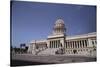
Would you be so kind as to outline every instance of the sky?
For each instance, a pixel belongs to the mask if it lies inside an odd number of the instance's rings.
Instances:
[[[32,2],[18,1],[14,1],[10,4],[12,5],[11,8],[11,28],[12,32],[11,30],[12,36],[12,45],[17,47],[19,47],[21,43],[26,43],[26,44],[33,40],[36,40],[47,39],[47,36],[51,34],[53,29],[54,24],[58,18],[63,19],[64,23],[65,23],[66,31],[66,35],[68,36],[72,36],[76,35],[85,34],[93,32],[96,32],[96,6],[90,5],[92,6],[88,5],[83,5],[67,4],[56,4],[46,3]]]

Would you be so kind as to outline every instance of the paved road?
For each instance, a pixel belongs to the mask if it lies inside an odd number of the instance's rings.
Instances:
[[[53,63],[56,64],[56,63],[70,63],[72,62],[75,63],[75,62],[92,62],[92,61],[96,61],[96,58],[93,58],[93,57],[85,57],[85,56],[34,56],[30,54],[16,55],[15,56],[12,56],[12,60],[13,60],[12,62],[14,61],[15,63],[14,64],[16,64],[17,61],[21,61],[21,62],[24,61],[24,62],[27,61],[27,64],[29,62],[29,63],[33,63],[33,65],[40,65],[40,64],[53,64]],[[13,63],[12,63],[13,64]]]

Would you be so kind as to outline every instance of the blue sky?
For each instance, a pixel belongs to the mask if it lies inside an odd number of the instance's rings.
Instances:
[[[11,6],[12,12],[12,16],[10,17],[12,17],[11,21],[13,22],[11,22],[12,28],[12,45],[15,46],[19,47],[20,43],[27,43],[32,40],[44,39],[48,38],[46,37],[52,33],[52,31],[53,27],[56,20],[60,18],[64,20],[67,30],[66,33],[68,36],[72,36],[80,34],[84,34],[92,32],[96,32],[96,6],[82,5],[65,4],[58,4],[42,3],[33,2],[17,1],[13,1],[12,4],[12,8]]]

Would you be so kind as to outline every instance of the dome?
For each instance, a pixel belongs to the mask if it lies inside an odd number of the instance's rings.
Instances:
[[[55,28],[63,28],[64,26],[64,21],[62,19],[58,19],[55,23],[54,29]]]
[[[55,24],[64,24],[64,21],[62,19],[58,19]]]
[[[53,34],[64,34],[65,32],[65,25],[63,20],[62,19],[58,19],[55,23],[54,27],[53,28]]]

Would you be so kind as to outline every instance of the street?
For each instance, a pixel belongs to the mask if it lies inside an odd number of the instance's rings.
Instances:
[[[59,55],[51,56],[53,55],[47,56],[36,56],[29,54],[20,54],[12,56],[11,61],[11,66],[17,66],[30,65],[39,65],[48,64],[52,64],[65,63],[70,63],[83,62],[91,62],[96,61],[96,58],[83,56],[65,56],[61,55],[57,56]]]

